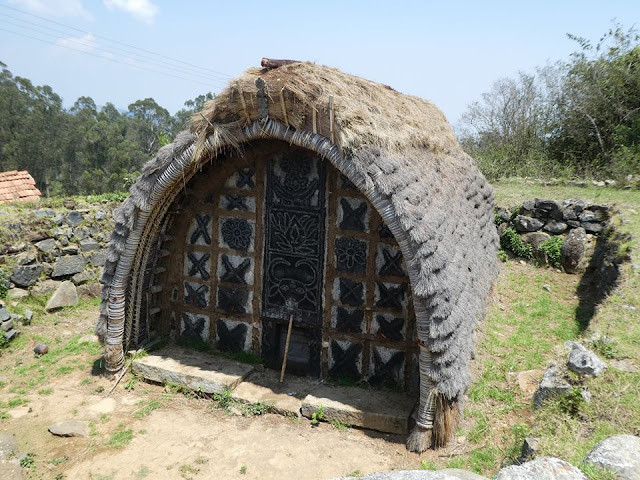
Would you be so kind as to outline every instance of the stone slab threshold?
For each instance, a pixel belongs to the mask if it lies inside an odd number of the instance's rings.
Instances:
[[[174,346],[169,346],[133,361],[132,372],[150,381],[161,383],[169,383],[207,394],[221,393],[226,390],[232,390],[232,398],[245,403],[262,403],[270,405],[278,414],[310,418],[322,407],[324,421],[340,423],[387,433],[408,434],[409,418],[417,400],[412,396],[400,393],[327,385],[321,380],[288,375],[283,383],[279,383],[279,372],[212,355]]]

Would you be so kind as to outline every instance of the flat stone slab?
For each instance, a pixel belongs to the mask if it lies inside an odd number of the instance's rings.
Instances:
[[[71,420],[72,421],[67,421],[59,422],[48,427],[49,432],[54,435],[62,437],[89,437],[89,427],[87,422]]]
[[[233,389],[248,375],[253,371],[253,366],[213,355],[177,347],[170,347],[154,352],[133,362],[132,367],[133,372],[148,380],[160,383],[170,383],[182,386],[195,391],[209,394],[220,393],[227,389]]]
[[[301,417],[302,400],[319,384],[319,380],[288,375],[282,385],[279,381],[279,372],[272,370],[266,370],[262,372],[253,372],[250,377],[236,387],[232,394],[233,398],[246,403],[262,403],[271,405],[276,412],[283,415]]]
[[[388,433],[403,434],[408,434],[408,420],[414,406],[417,401],[417,397],[392,392],[360,389],[362,388],[322,385],[315,389],[303,400],[301,410],[303,416],[311,418],[313,414],[321,405],[324,409],[324,421],[337,421],[356,426]]]

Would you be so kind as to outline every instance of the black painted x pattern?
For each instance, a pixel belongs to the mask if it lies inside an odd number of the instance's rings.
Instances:
[[[255,185],[253,177],[254,177],[255,171],[252,167],[247,169],[239,170],[238,173],[238,178],[236,184],[236,188],[242,188],[246,185],[250,188],[254,188]]]
[[[390,308],[398,310],[402,310],[402,302],[404,298],[406,290],[406,285],[403,284],[396,287],[387,287],[381,282],[377,282],[380,296],[376,304],[379,307],[386,308]]]
[[[206,295],[208,291],[208,286],[204,285],[194,286],[198,284],[193,284],[189,282],[184,282],[186,290],[186,294],[185,303],[188,305],[192,305],[199,308],[207,308],[207,302]]]
[[[203,280],[207,280],[210,278],[210,274],[207,268],[207,263],[210,258],[210,253],[203,253],[200,258],[197,258],[195,253],[191,252],[188,252],[187,257],[191,264],[189,267],[188,275],[193,277],[199,275]]]
[[[363,283],[354,281],[350,279],[341,278],[339,279],[340,295],[340,300],[344,305],[358,306],[363,303],[363,293],[364,287]]]
[[[329,372],[332,377],[339,378],[345,378],[356,379],[360,377],[360,372],[357,365],[359,356],[363,349],[363,344],[351,344],[343,350],[339,343],[332,340],[331,347],[332,356],[334,363]]]
[[[354,209],[346,199],[341,199],[340,203],[342,207],[343,214],[343,218],[340,224],[341,229],[346,230],[365,231],[364,216],[367,210],[367,206],[366,202],[361,202],[359,206]]]
[[[186,340],[200,341],[207,340],[202,338],[206,321],[204,317],[192,317],[186,313],[182,313],[183,327],[181,334],[181,339]]]
[[[380,269],[380,275],[386,275],[403,276],[404,272],[402,268],[402,253],[399,251],[395,254],[391,251],[385,248],[382,248],[382,252],[384,259],[384,263]]]
[[[222,254],[221,257],[222,264],[225,270],[221,277],[220,276],[221,281],[238,284],[246,285],[247,283],[245,278],[247,270],[248,270],[251,264],[250,259],[246,259],[235,268],[226,254]]]
[[[241,323],[230,329],[223,320],[218,320],[216,323],[218,338],[218,349],[222,351],[228,351],[234,353],[238,353],[244,351],[244,347],[248,328],[247,324]]]
[[[399,341],[403,340],[403,335],[402,330],[404,323],[404,318],[400,317],[387,320],[383,315],[377,315],[376,318],[379,326],[377,334],[389,340],[395,341]]]
[[[209,215],[204,215],[196,214],[195,218],[196,224],[196,228],[192,234],[190,238],[190,242],[192,245],[197,243],[197,242],[201,236],[204,240],[205,244],[210,245],[211,243],[211,237],[208,231],[211,218]]]
[[[248,296],[248,292],[224,287],[218,287],[218,307],[223,310],[229,313],[246,313],[246,303]]]
[[[343,307],[337,307],[336,330],[343,332],[362,333],[362,324],[364,316],[364,311],[355,309],[352,313]]]
[[[249,209],[246,203],[246,197],[242,196],[237,196],[227,195],[226,198],[227,203],[226,208],[228,210],[243,210],[245,211]]]
[[[373,385],[378,385],[393,386],[398,384],[400,380],[400,370],[404,362],[405,353],[401,351],[392,354],[388,361],[385,363],[382,358],[377,349],[373,349],[374,363],[374,374],[368,381]]]

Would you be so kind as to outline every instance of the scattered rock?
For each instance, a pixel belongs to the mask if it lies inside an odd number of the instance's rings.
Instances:
[[[0,434],[0,459],[12,456],[18,450],[17,444],[13,436],[8,434]]]
[[[53,292],[59,287],[62,282],[55,280],[47,279],[35,285],[32,289],[32,293],[36,295],[41,295]]]
[[[13,320],[10,319],[10,320],[3,321],[0,325],[0,330],[4,331],[5,332],[11,330],[13,327]]]
[[[543,289],[548,292],[552,291],[551,290],[551,289],[550,285],[545,284],[544,286],[543,284]]]
[[[10,278],[12,282],[16,285],[20,287],[28,287],[34,284],[38,279],[42,271],[42,265],[38,264],[34,264],[32,265],[22,265],[15,268]]]
[[[94,253],[90,257],[89,261],[91,265],[96,266],[104,266],[106,262],[107,255],[106,251],[98,251]]]
[[[87,283],[89,284],[79,285],[77,288],[78,296],[81,298],[97,298],[101,296],[102,292],[102,285],[97,282]]]
[[[23,322],[24,325],[30,325],[33,318],[33,312],[30,310],[25,308]]]
[[[106,398],[93,405],[88,407],[88,410],[93,413],[98,413],[102,414],[111,413],[115,410],[117,403],[113,398]]]
[[[52,217],[56,214],[55,213],[53,209],[47,208],[49,209],[37,209],[33,212],[35,216],[43,218],[46,217]]]
[[[9,246],[6,253],[13,254],[21,252],[25,249],[27,245],[24,243],[20,243]]]
[[[538,250],[539,246],[552,237],[548,233],[542,232],[536,231],[538,232],[531,232],[520,235],[523,241],[529,244],[533,247],[534,251]]]
[[[582,222],[581,224],[582,228],[584,228],[586,232],[595,234],[600,233],[603,229],[604,228],[601,222]]]
[[[540,220],[534,218],[521,215],[517,215],[513,221],[515,227],[518,232],[531,232],[539,230],[545,224]]]
[[[518,373],[516,378],[519,388],[524,392],[532,396],[537,390],[539,386],[541,380],[544,374],[544,370],[540,369],[531,370],[523,371]]]
[[[637,310],[638,309],[634,306],[628,305],[629,304],[624,304],[620,307],[626,310],[633,312],[636,312]]]
[[[0,322],[5,322],[11,320],[11,316],[10,314],[4,307],[0,307]]]
[[[15,329],[10,329],[10,330],[4,333],[4,337],[5,341],[9,341],[7,342],[14,340],[20,333],[20,331]]]
[[[55,249],[56,247],[56,243],[54,239],[52,238],[47,238],[49,239],[42,240],[38,242],[35,244],[36,248],[42,252],[49,252]]]
[[[570,350],[570,351],[567,363],[568,368],[577,373],[589,376],[599,376],[606,368],[606,364],[594,353],[586,348],[578,342],[570,341],[565,343],[565,347]]]
[[[87,238],[80,241],[80,247],[83,252],[98,250],[100,249],[100,244],[93,239],[91,238]]]
[[[94,275],[91,271],[87,270],[83,270],[83,271],[73,275],[72,280],[75,285],[80,285],[86,283],[94,277]]]
[[[36,355],[43,355],[47,353],[48,353],[49,349],[47,345],[45,344],[37,344],[34,348],[33,350]]]
[[[544,229],[545,230],[553,234],[560,234],[564,232],[568,227],[569,226],[565,223],[555,220],[551,220],[545,224]]]
[[[80,255],[69,255],[58,258],[54,266],[54,271],[52,275],[53,278],[57,278],[72,275],[81,272],[85,267],[87,262],[84,256]]]
[[[518,460],[519,463],[523,463],[530,460],[534,459],[538,450],[539,446],[539,439],[532,437],[528,437],[524,439],[521,454]]]
[[[62,254],[65,255],[76,255],[80,252],[78,246],[74,245],[70,245],[63,248],[62,249]]]
[[[573,273],[577,272],[581,261],[584,257],[586,240],[586,231],[582,228],[573,228],[567,235],[561,249],[561,264],[566,273]]]
[[[360,480],[487,480],[487,478],[465,470],[457,469],[446,469],[442,470],[436,471],[414,470],[396,471],[374,473],[369,475],[354,477],[342,477],[332,480],[355,480],[356,478]]]
[[[604,440],[597,444],[591,452],[585,457],[585,462],[596,466],[600,468],[614,472],[620,480],[640,480],[640,437],[629,435],[615,435]]]
[[[535,207],[535,200],[526,200],[528,201],[524,201],[522,205],[522,209],[528,211],[533,211],[533,210]]]
[[[95,216],[96,221],[101,221],[107,218],[107,213],[103,211],[96,211]]]
[[[548,368],[544,374],[534,398],[534,406],[537,408],[541,406],[546,399],[555,396],[561,396],[567,394],[571,389],[571,385],[562,378],[556,366],[553,366]]]
[[[20,299],[29,296],[29,291],[25,289],[19,288],[12,288],[14,289],[10,289],[7,293],[7,298],[10,299]]]
[[[71,421],[65,421],[56,423],[48,427],[48,431],[52,434],[57,436],[66,437],[88,437],[89,433],[89,427],[87,422],[77,421],[73,420]]]
[[[500,470],[494,480],[589,480],[580,470],[563,460],[551,457],[541,457],[534,460],[530,461],[518,466],[514,465],[506,467]]]
[[[65,307],[76,305],[78,302],[78,294],[75,285],[70,281],[63,281],[61,284],[49,300],[45,308],[49,312]]]
[[[67,214],[66,220],[67,224],[71,225],[72,226],[76,226],[80,224],[83,220],[83,215],[79,211],[73,210]]]

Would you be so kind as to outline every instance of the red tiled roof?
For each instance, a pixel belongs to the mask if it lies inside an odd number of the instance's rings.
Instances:
[[[18,171],[14,170],[6,172],[0,172],[0,203],[4,203],[16,201],[31,201],[38,200],[41,196],[41,192],[37,189],[35,181],[27,171]]]

